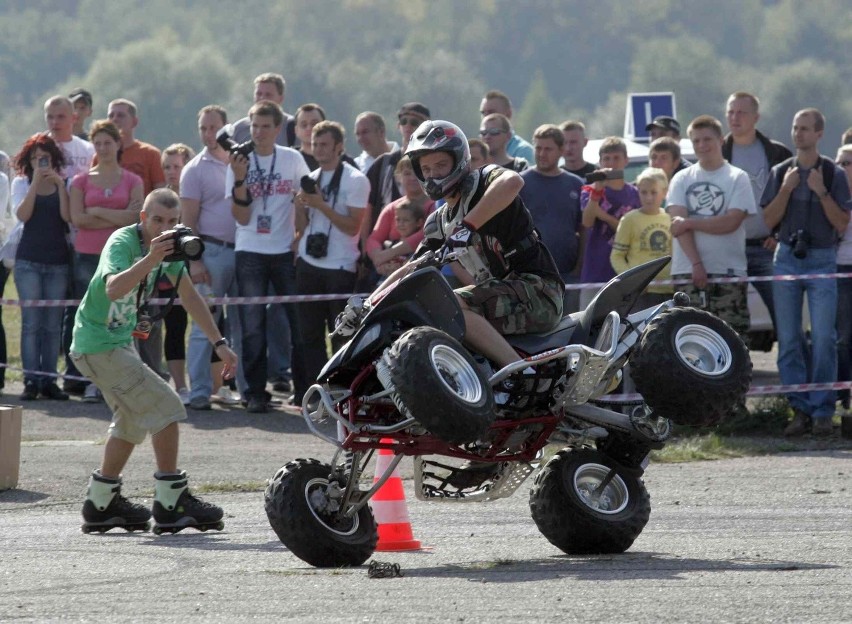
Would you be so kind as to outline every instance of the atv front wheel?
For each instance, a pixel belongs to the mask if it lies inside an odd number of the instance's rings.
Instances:
[[[318,567],[358,566],[365,562],[374,552],[378,537],[376,524],[369,506],[363,506],[353,518],[344,518],[337,508],[338,497],[332,495],[336,484],[329,481],[331,467],[314,459],[298,459],[280,468],[265,490],[265,509],[270,524],[282,543],[295,555],[309,564]]]
[[[485,433],[495,418],[492,392],[482,371],[473,358],[460,343],[442,331],[429,327],[417,327],[406,332],[393,344],[386,357],[394,387],[400,401],[416,420],[435,436],[452,444],[474,441]]]
[[[621,553],[629,548],[647,524],[650,513],[650,497],[641,480],[627,474],[610,459],[597,450],[562,450],[551,458],[537,476],[530,492],[530,506],[532,517],[541,533],[556,547],[568,554],[604,554]]]
[[[728,324],[708,312],[693,308],[670,308],[654,318],[644,332],[630,358],[631,375],[637,390],[648,404],[659,415],[681,425],[696,426],[708,426],[718,423],[738,404],[743,401],[751,380],[752,365],[747,348],[740,337]]]

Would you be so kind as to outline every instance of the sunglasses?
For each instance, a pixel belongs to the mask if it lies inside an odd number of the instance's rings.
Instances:
[[[479,132],[480,136],[496,136],[501,134],[505,132],[504,130],[497,128],[491,128],[489,129],[481,129]]]
[[[399,126],[413,126],[417,127],[422,123],[421,119],[410,117],[400,117],[399,120]]]
[[[852,165],[852,161],[848,160],[840,160],[842,161],[837,161],[837,164],[843,167],[847,167],[851,165]]]

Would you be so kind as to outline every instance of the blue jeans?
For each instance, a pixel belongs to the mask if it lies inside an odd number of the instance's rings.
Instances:
[[[191,390],[191,398],[209,398],[212,392],[213,385],[210,368],[212,352],[212,345],[197,323],[193,320],[187,351],[187,365]],[[215,297],[228,296],[237,296],[238,292],[236,279],[234,250],[218,244],[207,242],[204,253],[203,260],[211,279],[211,287]],[[227,316],[228,323],[227,334],[232,344],[232,348],[237,354],[241,353],[242,336],[238,312],[235,307],[229,309]],[[238,389],[244,393],[246,384],[242,366],[238,366],[236,379]],[[214,319],[218,322],[223,312],[222,305],[217,305],[214,314]]]
[[[235,255],[236,275],[240,297],[266,296],[271,284],[275,294],[281,296],[295,294],[295,277],[294,256],[292,252],[281,254],[265,254],[243,251],[237,251]],[[264,303],[239,306],[240,319],[243,331],[242,338],[242,363],[247,386],[245,398],[257,398],[268,401],[269,396],[265,389],[267,380],[267,307]],[[304,377],[301,373],[299,350],[294,345],[292,357],[293,377],[295,385],[304,384]],[[282,304],[289,320],[292,336],[299,335],[294,303]]]
[[[25,383],[34,383],[38,386],[54,383],[61,341],[63,307],[58,306],[50,307],[22,307],[21,342],[21,358],[25,373],[24,377]],[[66,295],[68,284],[68,264],[55,265],[16,260],[14,267],[14,277],[20,300],[24,301],[50,299],[63,299]],[[52,375],[39,375],[38,372],[47,373]]]
[[[773,295],[777,322],[776,329],[778,337],[778,367],[782,384],[825,383],[834,382],[837,378],[837,350],[836,339],[837,283],[835,279],[810,279],[805,280],[773,282]],[[790,245],[781,242],[775,251],[775,275],[833,273],[836,269],[836,248],[811,248],[804,259],[794,258]],[[815,419],[830,418],[834,414],[835,391],[789,393],[787,397],[790,405]],[[806,292],[811,324],[811,343],[810,360],[802,325],[802,304]]]
[[[837,335],[838,365],[838,381],[852,381],[852,278],[839,278],[837,282],[838,290],[836,327]],[[850,392],[848,389],[839,391],[839,398],[847,409],[850,403]],[[852,265],[837,265],[837,273],[852,273]]]
[[[270,380],[290,380],[292,341],[288,318],[285,309],[279,304],[270,304],[266,307],[269,321],[267,328],[268,358],[268,372]],[[275,295],[271,286],[268,292],[270,296]]]
[[[761,246],[746,246],[747,268],[747,275],[751,277],[773,276],[773,252]],[[752,283],[763,301],[770,315],[773,327],[776,325],[773,294],[773,282],[765,281],[761,281]]]
[[[82,254],[74,251],[74,257],[71,268],[70,275],[69,291],[71,298],[82,299],[86,292],[89,284],[95,273],[98,265],[100,256],[96,254]],[[69,355],[72,339],[75,315],[77,310],[77,306],[69,306],[64,309],[63,328],[63,337],[62,342],[66,365],[65,374],[71,376],[84,376],[78,370],[75,364]]]

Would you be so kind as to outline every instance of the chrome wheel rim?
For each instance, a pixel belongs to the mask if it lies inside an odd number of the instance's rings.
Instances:
[[[444,387],[461,400],[473,404],[477,403],[482,399],[483,390],[475,371],[468,361],[456,350],[446,345],[435,345],[430,352],[430,360],[433,368]]]
[[[316,478],[310,480],[305,487],[305,497],[308,508],[316,520],[331,532],[341,536],[349,536],[355,533],[359,527],[359,519],[357,514],[351,518],[345,518],[339,513],[329,508],[333,502],[328,496],[327,491],[329,483],[327,479]]]
[[[723,375],[730,370],[732,363],[732,353],[727,343],[719,333],[703,325],[691,324],[680,328],[675,337],[675,346],[679,358],[692,369],[703,376],[716,377]]]
[[[574,489],[581,501],[596,512],[609,515],[617,514],[627,507],[629,501],[629,492],[626,484],[620,475],[616,474],[603,489],[599,488],[611,471],[609,467],[599,464],[582,464],[575,472],[573,483]]]

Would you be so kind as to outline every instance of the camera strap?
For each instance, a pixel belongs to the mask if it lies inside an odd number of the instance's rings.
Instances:
[[[149,302],[151,298],[146,295],[149,274],[145,274],[137,287],[136,306],[137,315],[146,311]],[[154,316],[150,318],[151,322],[155,322],[160,320],[169,313],[173,306],[181,279],[185,271],[181,271],[173,288],[170,295],[169,302]],[[162,277],[162,262],[158,267],[153,283],[152,296],[157,285]],[[141,224],[137,224],[136,228],[141,250],[145,252],[145,246],[141,231]],[[187,259],[184,262],[186,272],[189,273],[189,264]]]
[[[336,168],[328,185],[324,189],[321,185],[320,181],[322,177],[322,170],[320,169],[316,177],[317,184],[325,200],[330,203],[332,210],[336,212],[336,203],[338,198],[341,180],[344,169],[344,162],[341,158]],[[326,236],[330,236],[332,224],[329,218],[329,227]],[[313,234],[313,223],[311,223],[311,228],[309,233]]]
[[[261,171],[262,171],[256,151],[252,152],[254,160],[255,166],[261,179],[260,182],[263,200],[263,213],[266,214],[267,210],[268,197],[273,194],[273,178],[277,157],[277,145],[273,150],[271,166],[267,175],[265,176],[260,175]]]

